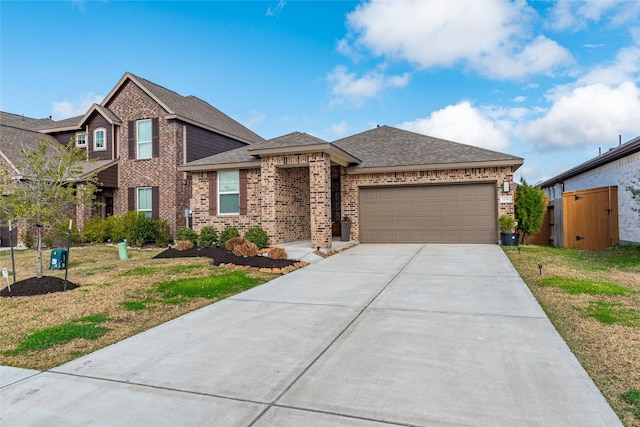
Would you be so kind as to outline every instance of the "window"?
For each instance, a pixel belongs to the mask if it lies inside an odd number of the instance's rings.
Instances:
[[[137,134],[136,138],[137,144],[137,159],[147,159],[152,157],[152,122],[149,118],[144,120],[137,120]]]
[[[144,213],[147,218],[152,218],[152,187],[142,187],[137,189],[137,211]]]
[[[102,128],[101,128],[94,130],[94,150],[105,150],[106,148],[106,130]]]
[[[86,133],[77,133],[75,137],[76,145],[77,147],[81,147],[82,148],[86,147]]]
[[[218,198],[219,214],[239,214],[240,210],[240,197],[239,190],[240,184],[239,175],[239,171],[222,171],[218,173]]]

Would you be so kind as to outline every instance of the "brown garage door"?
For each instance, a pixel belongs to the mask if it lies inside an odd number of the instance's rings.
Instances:
[[[364,243],[497,243],[496,187],[494,183],[488,184],[469,184],[366,188],[360,189],[360,241]]]

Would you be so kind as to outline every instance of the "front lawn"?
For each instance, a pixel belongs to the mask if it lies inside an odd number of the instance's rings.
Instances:
[[[42,295],[0,297],[0,365],[45,370],[109,345],[201,307],[273,279],[275,275],[251,271],[233,271],[213,266],[210,258],[182,258],[152,259],[165,249],[129,249],[129,260],[119,260],[117,247],[110,244],[71,248],[68,281],[81,286],[67,291]],[[35,250],[15,251],[17,282],[35,275]],[[0,268],[7,267],[12,281],[10,251],[0,251]],[[64,278],[64,271],[48,270],[44,275]],[[44,251],[46,266],[48,262],[49,251]],[[6,288],[6,282],[1,282],[0,288]]]
[[[628,426],[640,426],[640,402],[637,398],[640,393],[640,246],[623,246],[597,251],[586,251],[530,245],[520,247],[520,251],[515,247],[503,247],[505,252],[568,345],[604,395],[624,424]]]

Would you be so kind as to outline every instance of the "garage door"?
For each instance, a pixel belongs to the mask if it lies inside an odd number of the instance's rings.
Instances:
[[[364,188],[360,189],[360,241],[364,243],[497,243],[496,187],[494,183],[489,184],[472,184]]]

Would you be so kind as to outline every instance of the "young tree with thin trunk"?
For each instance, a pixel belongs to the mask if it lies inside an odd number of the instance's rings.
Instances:
[[[41,138],[36,149],[22,149],[23,161],[16,168],[22,176],[11,174],[6,164],[0,167],[0,183],[4,197],[0,197],[0,214],[4,221],[11,220],[15,224],[28,227],[36,227],[36,275],[39,279],[43,276],[42,255],[43,231],[54,230],[68,222],[78,206],[90,207],[94,198],[96,171],[83,175],[83,166],[87,165],[86,152],[76,147],[72,141],[66,146],[45,138]]]
[[[529,185],[524,178],[521,178],[520,185],[517,186],[516,195],[515,213],[518,224],[518,228],[523,232],[522,243],[526,243],[526,237],[540,231],[545,210],[544,193],[540,187]]]

